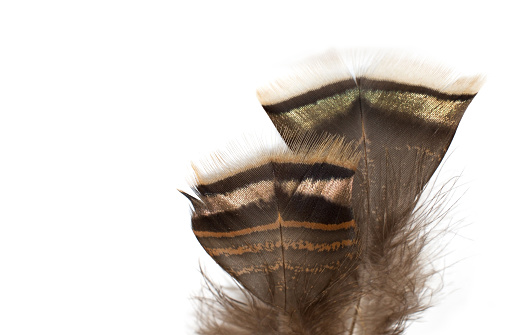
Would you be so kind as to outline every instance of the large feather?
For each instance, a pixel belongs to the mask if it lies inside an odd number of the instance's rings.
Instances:
[[[261,103],[278,130],[292,127],[296,129],[345,135],[348,140],[357,141],[363,156],[355,175],[352,199],[356,222],[362,230],[362,263],[359,270],[359,285],[362,291],[362,298],[358,305],[352,332],[360,334],[399,334],[403,329],[406,321],[427,307],[424,302],[425,285],[429,272],[424,272],[421,253],[425,246],[427,237],[421,233],[429,228],[430,220],[414,211],[422,191],[444,156],[466,109],[476,94],[484,79],[479,76],[457,76],[452,70],[420,60],[397,55],[344,55],[332,53],[309,61],[291,74],[262,88],[258,92]],[[362,64],[357,62],[363,59],[367,60]]]

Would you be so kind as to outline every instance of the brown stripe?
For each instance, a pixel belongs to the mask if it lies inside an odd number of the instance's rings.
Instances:
[[[313,251],[320,252],[329,252],[338,250],[338,249],[357,244],[357,240],[346,240],[338,241],[330,243],[312,243],[308,241],[298,240],[299,241],[284,242],[284,249],[303,250]]]
[[[275,195],[274,185],[274,181],[260,181],[224,194],[205,195],[201,198],[205,205],[201,207],[195,212],[195,216],[205,216],[227,211],[235,211],[241,207],[257,202],[270,202]],[[279,183],[281,188],[290,196],[295,193],[312,196],[320,196],[327,200],[340,205],[349,206],[351,198],[352,182],[352,178],[335,178],[327,180],[316,180],[311,177],[301,181],[293,180],[285,181]]]
[[[258,253],[264,251],[271,252],[282,246],[280,241],[275,242],[267,241],[269,242],[242,246],[235,248],[228,247],[226,248],[204,248],[211,257],[222,255],[228,256],[233,255],[240,255],[246,253]],[[285,241],[283,244],[283,248],[286,250],[290,249],[295,250],[304,250],[322,252],[329,252],[338,250],[338,249],[357,244],[357,240],[345,240],[328,243],[314,243],[302,240],[296,241]]]
[[[281,241],[274,242],[276,243],[271,242],[261,243],[249,245],[245,245],[234,248],[229,247],[225,248],[204,248],[211,257],[222,255],[240,255],[246,253],[258,253],[264,251],[270,252],[275,250],[277,248],[281,247]]]
[[[220,232],[198,231],[194,231],[194,234],[198,237],[232,237],[249,234],[255,232],[279,229],[280,226],[279,221],[266,225],[243,229],[235,231],[227,232]]]
[[[289,110],[285,110],[276,114],[268,111],[270,117],[273,121],[278,120],[287,120],[289,128],[299,127],[301,129],[312,129],[331,120],[339,119],[339,116],[349,111],[353,104],[358,101],[359,93],[358,89],[353,89],[347,91],[342,94],[338,94],[322,98],[314,103],[298,106]]]
[[[267,180],[263,180],[245,186],[228,193],[211,195],[203,195],[202,200],[205,205],[196,211],[195,215],[210,215],[222,212],[236,210],[243,206],[246,206],[252,203],[264,201],[265,202],[270,202],[273,198],[275,194],[274,189],[274,181]]]
[[[345,145],[341,138],[339,142],[333,141],[333,147],[337,152],[340,147],[340,155],[332,159],[323,155],[317,155],[311,152],[307,156],[301,155],[292,155],[288,153],[283,156],[276,156],[270,157],[259,166],[238,171],[231,172],[229,176],[220,176],[217,178],[223,178],[208,184],[203,184],[195,186],[202,196],[214,196],[218,194],[227,194],[246,187],[246,185],[261,185],[267,188],[270,183],[280,180],[294,180],[301,182],[304,178],[306,172],[311,171],[317,171],[320,167],[324,173],[313,176],[315,180],[329,180],[334,178],[339,179],[351,178],[354,174],[354,169],[353,165],[357,162],[357,154],[352,154],[350,145]],[[319,145],[319,149],[325,152],[325,148]],[[255,165],[260,162],[254,162]]]
[[[358,94],[360,90],[365,90],[369,89],[383,91],[397,91],[407,93],[411,93],[427,95],[444,100],[468,100],[473,98],[476,94],[451,94],[442,92],[422,86],[418,86],[409,84],[404,84],[387,80],[377,80],[364,77],[357,78],[359,83],[358,87],[352,78],[324,86],[318,89],[311,90],[274,104],[268,105],[263,105],[264,110],[271,115],[277,115],[289,112],[295,109],[297,110],[304,106],[308,105],[313,106],[323,100],[327,100],[336,96],[345,97],[351,97],[348,99],[353,101],[358,100]],[[356,91],[356,98],[351,98]]]
[[[194,231],[194,234],[198,237],[232,237],[249,234],[255,232],[265,231],[279,229],[281,225],[281,227],[293,227],[295,228],[300,227],[327,231],[331,231],[343,229],[348,229],[356,226],[354,220],[337,224],[326,224],[311,222],[287,221],[282,221],[281,216],[279,216],[278,220],[271,224],[248,228],[235,231],[225,232]]]
[[[443,100],[449,100],[453,101],[460,100],[467,100],[472,99],[476,95],[475,93],[471,94],[447,93],[442,92],[435,89],[429,88],[424,86],[400,83],[392,81],[384,80],[379,80],[362,77],[359,80],[361,90],[368,90],[393,91],[397,91],[405,93],[411,93],[418,94],[427,95]]]
[[[303,264],[294,265],[289,262],[285,262],[285,269],[299,273],[320,273],[326,270],[342,270],[342,266],[345,262],[345,260],[337,260],[339,261],[332,262],[325,264],[317,264],[313,267],[307,267]],[[233,275],[237,277],[245,274],[258,273],[264,272],[265,273],[272,273],[278,270],[283,267],[283,263],[281,260],[271,265],[254,265],[240,268],[236,269],[233,268],[228,271]],[[348,253],[343,255],[347,259],[353,259],[356,255],[356,253]]]
[[[265,111],[270,114],[277,114],[289,111],[289,110],[309,104],[313,105],[320,100],[337,95],[344,96],[351,95],[356,88],[356,84],[353,78],[344,80],[326,85],[322,87],[304,92],[280,102],[268,105],[262,105]]]
[[[362,98],[369,102],[371,107],[397,113],[404,113],[409,115],[426,121],[438,125],[456,128],[460,118],[470,103],[472,99],[464,100],[442,99],[437,97],[425,94],[408,92],[394,91],[366,90],[362,90]]]
[[[348,229],[356,226],[354,220],[337,224],[326,224],[311,222],[288,221],[283,221],[282,227],[301,227],[320,230],[331,231],[343,229]]]
[[[316,180],[312,178],[307,178],[300,183],[293,181],[281,182],[280,187],[285,191],[287,195],[291,196],[294,194],[299,194],[309,196],[316,196],[324,198],[326,200],[342,206],[351,206],[352,178],[335,178],[327,180]]]
[[[450,95],[428,89],[424,87],[406,86],[402,88],[406,90],[393,90],[397,85],[402,86],[396,83],[383,82],[392,85],[384,90],[366,87],[359,89],[349,90],[341,94],[325,97],[313,103],[300,106],[279,112],[269,112],[269,116],[275,124],[286,124],[288,128],[314,129],[325,126],[330,120],[338,120],[340,116],[349,112],[352,104],[358,101],[358,96],[370,102],[373,107],[393,111],[399,111],[431,122],[455,128],[459,120],[453,120],[454,115],[462,115],[475,95]]]

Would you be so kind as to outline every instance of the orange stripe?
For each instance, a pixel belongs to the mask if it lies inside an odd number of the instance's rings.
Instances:
[[[355,253],[346,253],[343,259],[325,264],[315,264],[315,266],[311,267],[306,266],[306,264],[294,264],[290,262],[285,262],[285,269],[293,271],[297,273],[321,273],[327,270],[343,271],[353,267],[353,264],[347,261],[349,259],[350,261],[359,255]],[[283,262],[280,260],[270,266],[270,264],[262,265],[252,265],[247,267],[231,268],[227,270],[231,275],[236,277],[247,274],[258,273],[266,273],[271,274],[283,268]],[[283,276],[283,275],[280,270],[280,275]]]
[[[266,225],[259,226],[251,228],[249,228],[228,232],[221,232],[199,231],[194,231],[194,234],[198,237],[232,237],[249,234],[255,232],[270,230],[279,229],[280,224],[278,219],[276,222]]]
[[[285,241],[282,245],[281,241],[261,243],[249,245],[245,245],[234,248],[230,247],[224,248],[209,248],[205,247],[205,249],[211,257],[222,255],[226,256],[239,255],[246,253],[272,252],[278,248],[282,247],[286,250],[290,249],[295,250],[304,250],[320,252],[330,252],[337,251],[342,248],[358,244],[357,240],[343,240],[330,243],[314,243],[302,240],[296,241]]]
[[[193,231],[197,237],[233,237],[242,235],[246,235],[251,233],[264,231],[278,229],[281,227],[300,227],[317,230],[331,231],[343,229],[348,229],[356,226],[354,220],[337,224],[326,224],[310,222],[288,221],[283,221],[280,215],[277,221],[270,224],[228,232]]]

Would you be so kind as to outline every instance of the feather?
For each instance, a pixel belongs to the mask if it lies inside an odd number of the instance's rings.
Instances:
[[[360,66],[353,60],[353,67],[348,67],[351,57],[341,58],[339,54],[330,54],[316,60],[313,67],[308,64],[292,76],[280,79],[258,91],[259,98],[272,121],[279,130],[285,127],[343,135],[349,140],[357,141],[363,155],[354,178],[353,199],[355,219],[362,231],[362,261],[359,271],[362,296],[355,319],[355,332],[366,334],[395,334],[401,332],[408,317],[426,308],[422,303],[422,294],[426,278],[419,263],[425,244],[420,233],[429,223],[429,218],[419,222],[415,219],[414,210],[422,191],[443,158],[464,112],[476,94],[484,79],[480,76],[462,77],[445,68],[416,59],[395,55],[371,55],[367,66]],[[285,90],[291,81],[298,82],[297,73],[300,73],[302,90]]]
[[[223,157],[219,156],[208,173],[196,171],[195,197],[184,193],[193,205],[192,227],[200,243],[211,257],[238,282],[241,292],[239,299],[231,298],[207,280],[215,300],[207,300],[221,311],[205,319],[201,334],[401,334],[409,321],[429,306],[428,280],[434,272],[428,269],[423,253],[432,237],[429,233],[444,214],[442,203],[447,192],[440,189],[427,202],[418,203],[428,182],[444,157],[464,112],[484,81],[481,76],[465,77],[443,67],[400,55],[374,54],[343,55],[333,52],[310,60],[289,74],[257,90],[260,102],[288,147],[256,152],[254,158],[236,167],[222,165]]]
[[[282,312],[286,325],[292,329],[317,327],[318,318],[309,319],[306,315],[312,314],[311,307],[319,304],[329,287],[336,285],[350,287],[357,265],[359,250],[359,241],[350,203],[353,175],[359,156],[351,144],[347,144],[338,136],[331,135],[317,136],[304,134],[290,142],[293,149],[278,150],[258,154],[259,159],[254,163],[241,169],[228,169],[229,173],[215,178],[203,175],[197,170],[196,200],[192,201],[194,209],[191,225],[196,236],[209,255],[248,291],[262,302]]]

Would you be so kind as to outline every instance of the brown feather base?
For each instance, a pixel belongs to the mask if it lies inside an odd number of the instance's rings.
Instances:
[[[226,335],[230,334],[243,335],[297,335],[301,334],[320,335],[326,335],[345,334],[349,331],[354,313],[354,306],[358,299],[355,289],[357,284],[354,278],[343,282],[326,289],[321,298],[300,310],[293,312],[289,312],[261,301],[239,285],[227,290],[217,286],[204,274],[208,296],[198,297],[199,306],[197,312],[199,324],[197,335]],[[234,291],[231,297],[225,292],[228,291]],[[336,315],[336,318],[327,318],[328,315]]]

